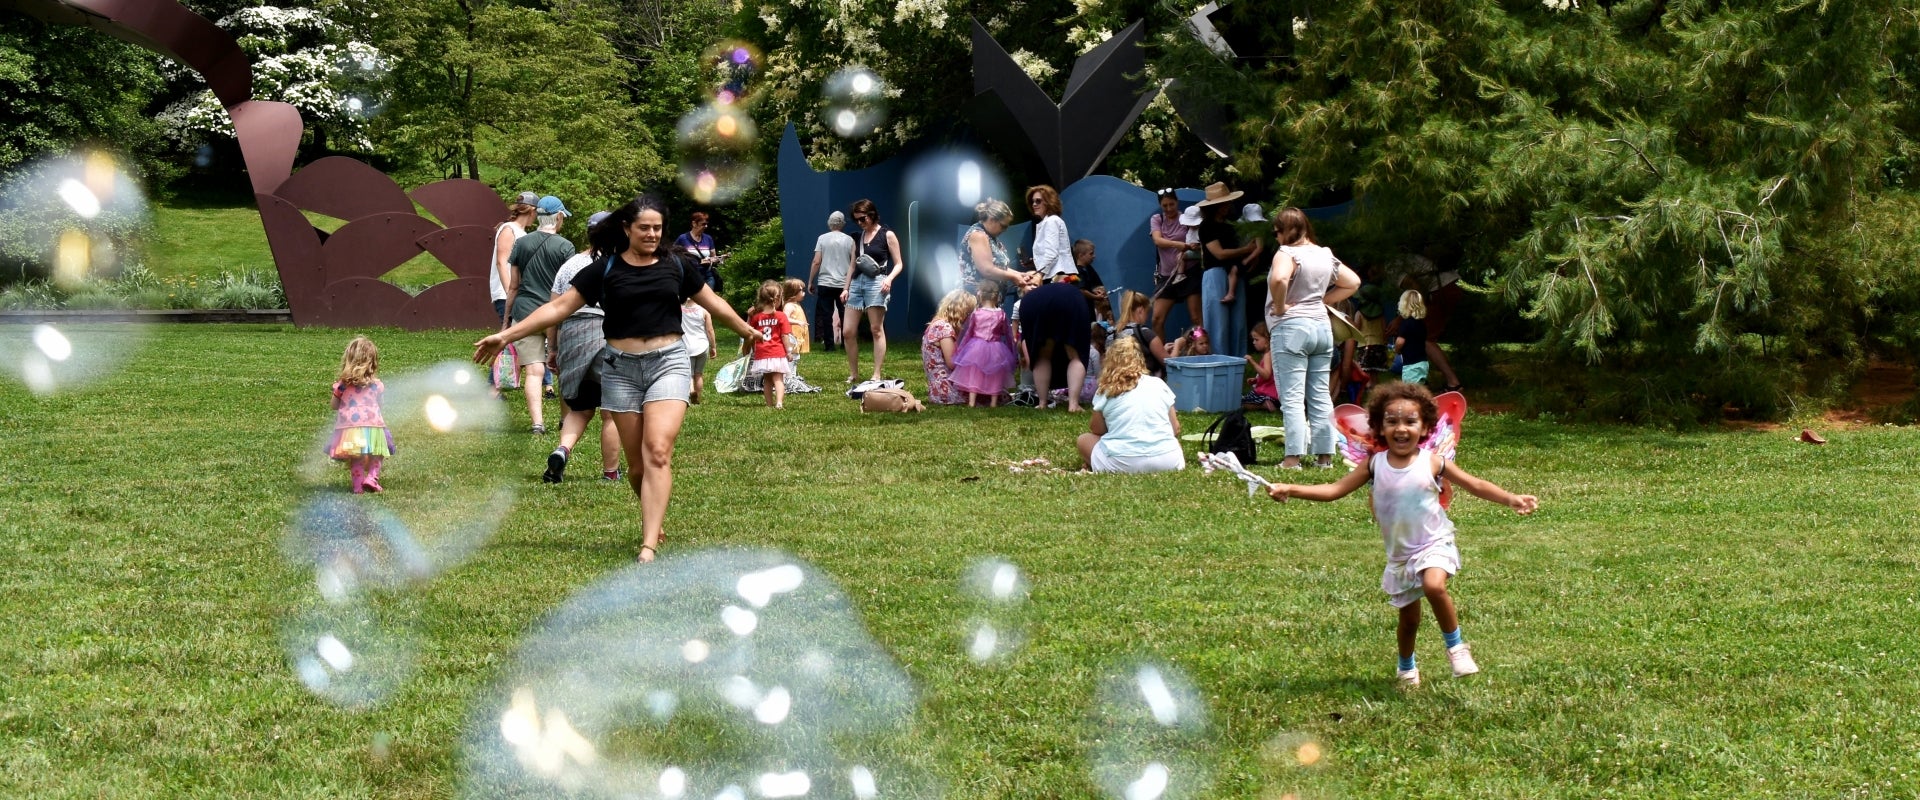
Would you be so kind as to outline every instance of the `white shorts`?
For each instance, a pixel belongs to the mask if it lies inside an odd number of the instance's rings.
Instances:
[[[1381,589],[1389,595],[1391,605],[1397,608],[1403,608],[1419,601],[1424,595],[1421,573],[1430,568],[1440,568],[1450,577],[1456,575],[1460,567],[1460,557],[1455,543],[1451,539],[1430,545],[1411,558],[1403,562],[1388,562],[1383,571]]]
[[[1141,474],[1183,470],[1185,463],[1183,450],[1154,456],[1115,456],[1108,454],[1104,444],[1096,444],[1090,455],[1090,465],[1093,472],[1104,473]]]

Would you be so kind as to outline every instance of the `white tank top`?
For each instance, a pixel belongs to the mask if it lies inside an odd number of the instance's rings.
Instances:
[[[1374,515],[1381,529],[1388,562],[1399,563],[1414,557],[1430,546],[1452,542],[1455,529],[1439,503],[1439,487],[1432,469],[1432,453],[1422,449],[1406,468],[1396,469],[1388,465],[1389,452],[1374,453],[1369,464],[1371,478]]]
[[[506,300],[506,292],[501,276],[502,269],[505,265],[504,260],[499,257],[496,249],[490,251],[491,268],[489,272],[489,292],[491,300]],[[497,247],[502,229],[511,231],[514,242],[526,235],[527,231],[514,221],[506,221],[497,226],[494,233],[493,246]]]
[[[1296,265],[1292,274],[1286,299],[1290,306],[1280,319],[1301,319],[1325,321],[1327,314],[1323,299],[1336,271],[1336,260],[1330,249],[1317,245],[1288,245],[1279,247],[1280,251],[1290,256]]]

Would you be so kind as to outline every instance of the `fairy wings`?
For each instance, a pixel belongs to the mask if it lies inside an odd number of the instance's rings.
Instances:
[[[1439,412],[1435,426],[1421,443],[1421,450],[1437,453],[1450,462],[1454,460],[1461,434],[1461,423],[1467,410],[1467,404],[1463,395],[1456,391],[1435,396],[1434,400]],[[1366,409],[1353,404],[1342,404],[1334,409],[1333,416],[1336,427],[1344,437],[1341,446],[1342,454],[1351,465],[1357,466],[1385,448],[1378,445],[1371,431]],[[1449,507],[1453,493],[1451,483],[1443,478],[1438,480],[1440,489],[1440,502],[1443,508]]]

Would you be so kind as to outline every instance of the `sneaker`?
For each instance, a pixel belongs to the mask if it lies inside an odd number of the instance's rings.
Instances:
[[[547,466],[542,478],[545,483],[556,484],[562,482],[569,455],[561,450],[557,449],[548,455]]]
[[[1282,464],[1277,467],[1278,470],[1289,471],[1304,471],[1305,467],[1302,465],[1297,463],[1292,465]]]
[[[620,482],[624,480],[624,475],[622,471],[617,469],[610,471],[603,471],[602,480],[608,482]]]
[[[1402,687],[1408,689],[1418,688],[1420,685],[1420,676],[1418,668],[1407,670],[1397,670],[1397,677]]]
[[[1479,668],[1471,655],[1468,645],[1464,642],[1447,650],[1447,654],[1454,677],[1463,677],[1477,673]]]
[[[547,428],[542,424],[533,424],[530,428],[530,433],[534,435],[546,435],[548,432]]]

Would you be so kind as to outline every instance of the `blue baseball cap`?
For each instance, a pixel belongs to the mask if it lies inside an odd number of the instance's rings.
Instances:
[[[544,215],[559,214],[571,216],[560,199],[551,195],[540,198],[537,204],[537,212]]]

